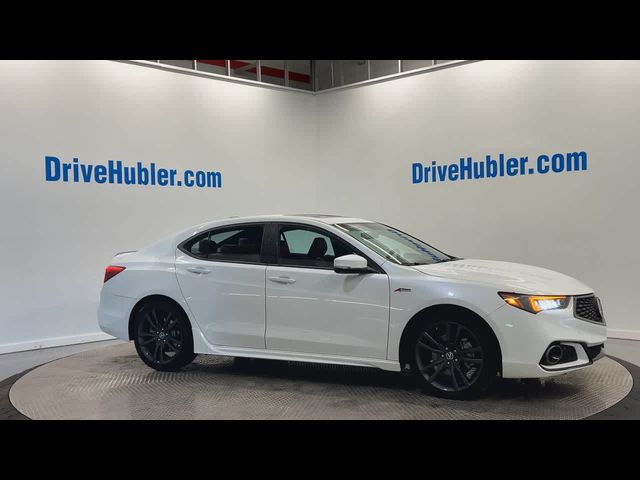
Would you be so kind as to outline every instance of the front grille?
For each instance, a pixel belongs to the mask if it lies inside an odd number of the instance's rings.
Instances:
[[[603,320],[598,303],[598,299],[593,295],[589,295],[585,296],[575,297],[574,306],[574,313],[575,317],[586,320],[599,323],[604,323]]]

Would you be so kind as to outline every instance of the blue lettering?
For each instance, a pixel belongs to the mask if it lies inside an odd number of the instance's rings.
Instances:
[[[149,172],[147,168],[142,166],[142,162],[138,162],[137,165],[137,173],[138,183],[141,185],[147,185],[149,180]]]
[[[94,171],[95,179],[96,183],[102,184],[106,182],[107,178],[107,168],[103,165],[99,165],[95,166]]]
[[[207,186],[211,188],[221,188],[222,186],[221,177],[221,173],[219,172],[208,172],[207,175]]]
[[[458,178],[458,165],[456,164],[451,164],[449,167],[449,179],[452,181],[456,181]]]
[[[413,163],[412,166],[412,183],[414,184],[423,182],[424,169],[421,163]]]
[[[561,154],[557,153],[552,156],[552,169],[554,173],[558,173],[563,171],[564,169],[564,156]]]
[[[89,183],[91,180],[92,173],[93,169],[93,165],[88,165],[80,164],[80,169],[82,174],[83,180],[85,183]]]
[[[571,171],[576,170],[576,171],[583,170],[587,170],[587,156],[586,152],[582,151],[583,152],[571,152],[567,153],[566,161],[567,171]]]
[[[487,155],[486,159],[486,163],[487,177],[490,178],[494,178],[497,176],[498,172],[498,165],[497,161],[492,159],[490,155]]]
[[[520,160],[520,175],[525,175],[526,173],[526,164],[528,161],[528,157],[521,157]]]
[[[545,174],[551,171],[557,173],[578,171],[587,169],[587,153],[583,151],[575,151],[566,153],[557,153],[550,155],[541,154],[529,163],[529,156],[509,157],[504,153],[497,153],[495,159],[490,155],[486,155],[482,160],[474,161],[472,157],[460,157],[458,162],[441,165],[438,165],[436,160],[431,161],[430,167],[418,162],[412,164],[412,183],[432,183],[449,181],[454,182],[460,180],[490,178],[523,175]],[[220,172],[207,172],[208,186],[214,183],[213,178],[220,184],[220,177],[214,177]],[[200,187],[202,182],[199,176],[196,176],[196,182]]]
[[[120,161],[115,162],[112,160],[108,160],[109,173],[108,171],[109,179],[109,183],[113,183],[122,184],[122,162]]]
[[[484,171],[485,163],[479,162],[474,162],[473,165],[473,178],[476,179],[484,178]]]
[[[49,156],[45,156],[45,181],[58,181],[60,178],[60,161],[57,157]]]
[[[124,167],[124,183],[127,185],[135,184],[136,182],[135,170],[134,167]]]
[[[64,182],[68,182],[69,176],[69,172],[71,169],[71,164],[67,163],[63,163],[62,166],[63,167],[62,172],[62,178]]]
[[[73,161],[73,180],[76,184],[79,180],[78,161],[79,161],[78,158],[74,158]]]
[[[157,173],[158,175],[158,185],[162,186],[166,186],[168,183],[169,172],[166,169],[160,168]]]
[[[190,170],[186,170],[184,174],[184,182],[185,186],[190,187],[194,186],[193,180],[194,172]]]
[[[537,160],[537,166],[538,172],[542,174],[546,174],[549,170],[548,161],[549,163],[549,157],[545,155],[540,155]]]
[[[196,185],[199,187],[204,187],[206,184],[206,177],[203,171],[197,171],[196,174]]]
[[[144,166],[142,162],[138,162],[134,165],[127,166],[120,160],[109,160],[103,164],[84,164],[74,157],[72,162],[66,163],[61,161],[57,156],[45,155],[45,181],[83,182],[87,183],[110,184],[176,186],[182,186],[195,187],[222,188],[222,174],[218,171],[200,171],[184,170],[184,177],[180,175],[180,170],[174,169],[159,168],[153,161]],[[422,181],[428,182],[428,168],[419,163],[414,163],[412,167],[413,182],[418,183]],[[439,166],[438,171],[441,180],[445,178],[447,166]],[[457,171],[457,165],[453,170],[453,176]]]
[[[460,159],[460,178],[461,180],[470,179],[472,178],[472,158],[468,157],[466,160],[463,158]]]
[[[509,158],[506,165],[507,173],[508,176],[514,176],[518,174],[518,172],[519,162],[517,158]]]

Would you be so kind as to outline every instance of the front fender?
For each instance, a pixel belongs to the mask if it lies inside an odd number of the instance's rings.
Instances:
[[[470,310],[486,321],[496,336],[501,347],[504,341],[503,337],[498,326],[494,324],[491,314],[505,303],[499,296],[494,287],[472,284],[462,281],[422,275],[418,277],[412,275],[405,278],[390,278],[390,321],[387,360],[399,361],[401,337],[407,325],[414,316],[428,308],[439,305],[451,305],[460,307]]]

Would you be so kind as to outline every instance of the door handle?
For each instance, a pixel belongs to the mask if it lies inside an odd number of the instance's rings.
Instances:
[[[269,277],[269,280],[277,283],[286,284],[292,284],[296,282],[296,280],[292,278],[285,276],[280,276],[276,277]]]
[[[206,274],[210,273],[210,270],[208,268],[202,267],[187,267],[187,270],[192,273],[199,274]]]

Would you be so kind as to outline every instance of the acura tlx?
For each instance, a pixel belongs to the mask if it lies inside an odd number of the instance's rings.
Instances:
[[[163,371],[178,370],[190,363],[197,354],[205,354],[373,367],[396,372],[411,368],[427,392],[448,398],[474,398],[484,393],[495,378],[543,378],[587,367],[604,355],[606,328],[601,304],[592,289],[574,278],[546,269],[509,262],[465,259],[449,255],[402,231],[380,223],[349,217],[310,214],[306,215],[273,215],[223,219],[199,225],[165,238],[141,250],[117,254],[106,269],[98,313],[101,330],[118,338],[134,341],[138,355],[149,367]]]

